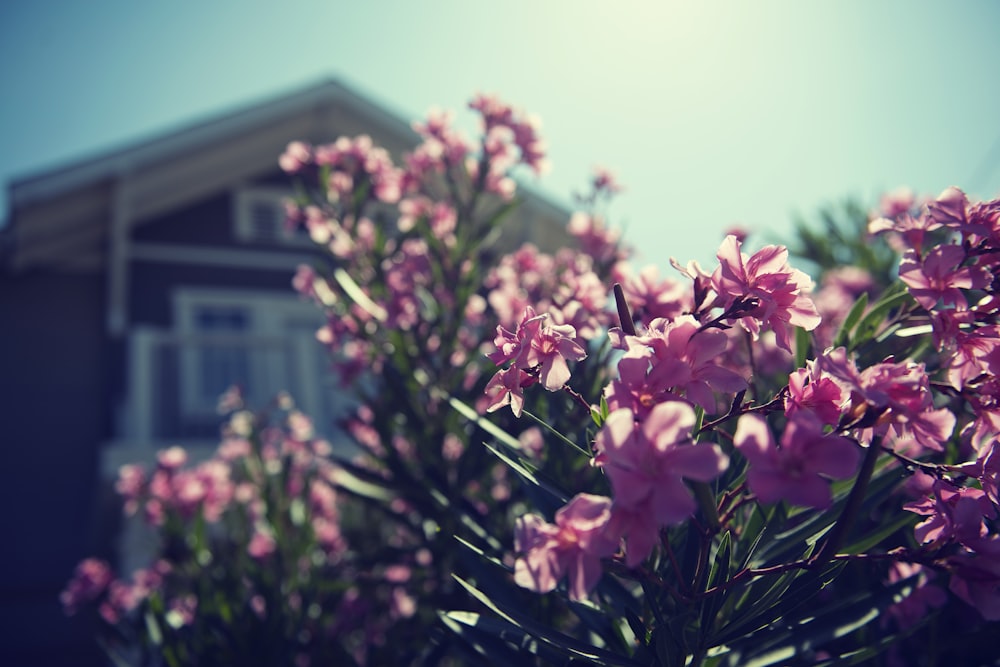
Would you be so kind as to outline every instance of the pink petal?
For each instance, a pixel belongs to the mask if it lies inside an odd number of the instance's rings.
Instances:
[[[765,420],[757,415],[743,415],[738,420],[734,438],[734,445],[749,461],[753,465],[766,461],[769,457],[769,452],[775,449],[775,444],[770,430]]]
[[[670,471],[688,479],[705,482],[713,480],[726,470],[729,462],[728,458],[717,445],[709,443],[701,443],[690,445],[684,445],[673,448],[667,455],[668,467]]]

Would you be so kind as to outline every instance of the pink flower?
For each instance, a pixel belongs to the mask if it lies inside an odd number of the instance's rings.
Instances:
[[[916,196],[912,189],[906,186],[902,186],[890,191],[882,194],[880,198],[880,213],[887,218],[894,218],[907,212],[913,209],[916,203]]]
[[[160,469],[170,472],[180,469],[187,461],[188,457],[186,451],[177,445],[164,450],[159,451],[157,455],[157,461]]]
[[[59,596],[65,612],[68,616],[76,613],[82,605],[95,600],[105,593],[114,579],[108,563],[98,559],[90,558],[79,563],[76,568],[73,577]]]
[[[838,331],[848,313],[862,294],[866,294],[870,297],[875,296],[875,286],[871,274],[866,270],[856,267],[840,267],[824,273],[820,288],[814,295],[814,302],[823,322],[813,332],[813,338],[817,347],[821,349],[831,346]]]
[[[904,212],[897,219],[877,218],[871,221],[868,226],[868,232],[872,235],[877,235],[888,232],[894,232],[900,236],[890,236],[889,241],[890,245],[896,250],[910,249],[920,252],[928,233],[941,228],[941,224],[928,215],[921,215],[915,218]]]
[[[644,358],[635,357],[619,359],[617,367],[619,377],[607,385],[603,391],[610,411],[626,408],[632,411],[636,419],[642,420],[654,406],[668,400],[676,400],[677,396],[671,396],[667,387],[652,382],[649,373],[649,361]]]
[[[138,508],[140,499],[145,487],[145,472],[141,465],[134,464],[126,464],[121,466],[115,488],[124,501],[124,511],[127,516],[134,515]]]
[[[965,193],[957,187],[952,186],[945,189],[936,200],[928,203],[928,216],[940,225],[951,228],[959,232],[964,236],[989,236],[993,230],[992,221],[989,216],[976,215],[982,213],[981,208],[971,205]]]
[[[988,498],[996,505],[1000,505],[1000,446],[998,446],[998,441],[993,441],[980,458],[981,473],[978,476],[982,487]]]
[[[716,478],[728,466],[728,459],[716,444],[692,443],[691,430],[695,422],[694,409],[685,402],[669,401],[655,406],[640,425],[635,422],[632,411],[626,408],[612,411],[596,437],[596,446],[599,452],[596,463],[604,469],[611,482],[616,506],[629,510],[645,519],[641,526],[631,521],[631,532],[626,534],[629,547],[629,561],[634,564],[649,554],[641,549],[653,542],[646,533],[656,533],[660,526],[680,523],[694,512],[696,504],[683,478],[706,482]]]
[[[733,443],[750,464],[747,479],[751,489],[764,504],[784,500],[792,504],[823,509],[830,506],[832,500],[828,478],[846,478],[854,474],[859,458],[858,448],[846,437],[824,434],[816,421],[791,419],[783,431],[780,448],[775,442],[767,422],[759,415],[747,414],[739,417]]]
[[[404,588],[400,587],[393,587],[390,599],[390,615],[394,618],[408,618],[413,616],[417,610],[417,600],[412,596],[408,594]]]
[[[814,362],[810,362],[808,368],[799,369],[789,376],[788,393],[785,403],[785,416],[808,414],[824,424],[835,425],[839,421],[846,395],[843,389],[829,377],[825,377]]]
[[[914,528],[914,535],[921,544],[932,543],[943,544],[954,540],[963,543],[971,543],[987,534],[987,529],[983,519],[995,517],[995,511],[987,496],[982,490],[969,487],[958,487],[943,480],[936,480],[932,488],[934,497],[927,497],[905,505],[904,509],[928,518]]]
[[[708,412],[716,411],[715,392],[734,393],[746,387],[746,381],[736,373],[716,363],[724,356],[728,342],[726,334],[718,330],[699,331],[699,324],[691,315],[679,317],[672,321],[657,319],[650,323],[648,333],[643,336],[626,339],[629,349],[623,358],[649,358],[650,365],[648,382],[655,387],[671,388]]]
[[[950,437],[956,422],[956,416],[946,408],[935,409],[928,378],[924,365],[910,362],[893,363],[888,361],[873,365],[859,372],[854,362],[848,355],[844,347],[828,351],[817,359],[818,366],[845,389],[851,397],[850,412],[866,423],[860,434],[869,437],[876,433],[885,435],[893,442],[914,443],[929,450],[942,451],[944,442]]]
[[[612,505],[612,513],[608,529],[610,534],[625,536],[627,546],[625,553],[625,564],[631,568],[638,567],[651,553],[660,540],[660,530],[663,524],[644,506],[627,507],[617,502]]]
[[[165,616],[168,624],[175,629],[187,626],[193,623],[198,605],[198,598],[193,594],[187,594],[171,599],[168,604],[168,609]]]
[[[500,325],[497,326],[494,344],[497,350],[486,355],[497,367],[509,362],[517,366],[528,367],[527,358],[532,342],[540,330],[546,315],[536,315],[534,309],[529,306],[524,309],[523,316],[513,333]]]
[[[501,326],[497,326],[497,335],[494,341],[497,351],[487,356],[498,365],[509,361],[513,364],[509,370],[498,373],[487,387],[487,392],[500,393],[500,398],[491,405],[490,411],[507,404],[520,396],[519,388],[524,385],[518,373],[512,372],[515,368],[530,372],[533,377],[537,371],[537,376],[548,391],[559,391],[570,378],[568,360],[580,361],[587,356],[582,346],[576,342],[576,329],[570,324],[546,324],[547,315],[537,316],[531,307],[527,307],[516,331],[512,333]],[[520,407],[516,407],[516,413],[520,413]]]
[[[983,288],[990,283],[991,276],[985,267],[959,266],[966,258],[965,250],[959,245],[937,245],[922,258],[913,250],[907,251],[902,258],[899,269],[900,279],[909,287],[909,291],[920,305],[929,310],[934,310],[939,300],[948,306],[964,308],[968,305],[962,290]]]
[[[952,571],[949,590],[978,611],[984,619],[991,621],[1000,620],[1000,537],[995,536],[979,539],[970,547],[949,558],[948,563]]]
[[[809,330],[815,329],[821,321],[814,304],[808,295],[813,285],[812,280],[804,273],[789,266],[787,262],[788,250],[780,246],[766,246],[752,256],[741,253],[741,243],[731,234],[722,243],[717,254],[720,265],[712,275],[712,284],[727,309],[742,301],[747,305],[756,304],[737,317],[742,327],[757,338],[763,324],[775,331],[778,346],[790,351],[789,328],[796,326]]]
[[[655,318],[664,318],[673,319],[694,309],[694,299],[690,286],[672,278],[660,278],[657,266],[651,265],[641,270],[637,275],[623,268],[617,271],[616,279],[621,285],[634,319],[638,321],[649,321]]]
[[[513,366],[497,372],[485,387],[485,394],[493,399],[487,408],[487,412],[493,412],[509,404],[514,415],[519,418],[523,410],[524,400],[523,389],[535,383],[535,378],[519,368]]]
[[[289,174],[293,174],[300,171],[313,160],[312,147],[300,141],[294,141],[289,143],[285,151],[279,158],[279,164],[282,170]]]
[[[276,551],[276,542],[272,530],[265,524],[258,522],[254,529],[253,534],[247,548],[249,554],[254,558],[258,560],[262,560]]]
[[[539,427],[533,426],[522,432],[518,437],[522,452],[531,458],[536,459],[540,458],[544,447],[544,439],[541,431]]]
[[[592,189],[597,193],[605,193],[609,196],[622,192],[624,188],[618,181],[615,174],[609,168],[598,166],[593,167]]]
[[[935,340],[942,351],[942,367],[947,369],[948,382],[957,389],[962,389],[977,378],[986,373],[996,376],[1000,373],[1000,327],[995,325],[973,326],[975,314],[972,310],[942,310],[933,314],[933,321]]]
[[[540,381],[548,391],[558,391],[568,382],[570,375],[567,360],[579,361],[587,357],[584,349],[576,340],[576,329],[570,325],[548,325],[541,328],[531,340],[531,346],[525,360],[528,367],[538,367]]]
[[[609,498],[587,494],[579,494],[556,513],[555,524],[549,524],[536,514],[529,514],[518,518],[515,527],[515,548],[520,555],[515,564],[515,582],[520,586],[542,593],[550,592],[564,576],[568,577],[570,598],[583,600],[597,583],[601,574],[600,559],[614,554],[618,547],[619,539],[607,530],[611,512],[611,502]]]

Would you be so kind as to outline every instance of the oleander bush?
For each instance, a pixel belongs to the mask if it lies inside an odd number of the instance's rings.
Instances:
[[[490,96],[471,101],[483,129],[475,143],[462,136],[443,112],[413,125],[423,141],[399,164],[364,136],[320,146],[292,143],[279,161],[300,187],[288,217],[324,250],[325,261],[299,269],[293,285],[325,312],[327,324],[316,334],[354,407],[336,430],[314,425],[284,396],[270,406],[244,406],[237,392],[227,395],[220,449],[210,460],[188,465],[182,449],[162,451],[153,470],[126,465],[117,484],[127,513],[156,527],[157,557],[149,568],[119,580],[102,561],[84,560],[62,596],[68,611],[93,614],[109,654],[134,664],[510,664],[682,665],[981,664],[996,659],[992,641],[1000,615],[1000,538],[997,534],[998,416],[1000,201],[974,202],[956,187],[922,200],[903,190],[888,194],[873,215],[855,204],[800,225],[788,243],[753,247],[742,232],[722,239],[712,268],[670,259],[675,276],[631,268],[630,251],[607,222],[609,205],[620,187],[608,171],[598,170],[566,227],[573,246],[547,251],[518,241],[516,171],[544,169],[544,148],[532,118]]]

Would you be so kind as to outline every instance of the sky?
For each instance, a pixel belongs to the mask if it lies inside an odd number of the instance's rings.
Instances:
[[[792,217],[854,196],[871,205],[882,191],[904,185],[932,195],[953,184],[984,199],[1000,192],[1000,2],[960,0],[946,4],[903,0],[637,2],[508,0],[504,2],[369,0],[364,2],[150,1],[146,2],[25,0],[0,3],[0,179],[3,183],[105,152],[334,77],[405,118],[419,118],[434,106],[461,110],[474,92],[489,92],[541,117],[553,170],[539,181],[524,181],[562,203],[583,187],[595,164],[611,168],[627,189],[610,211],[644,261],[666,266],[668,258],[711,260],[724,231],[736,225],[762,231],[769,241],[787,238]],[[0,219],[7,218],[7,192],[0,196]]]

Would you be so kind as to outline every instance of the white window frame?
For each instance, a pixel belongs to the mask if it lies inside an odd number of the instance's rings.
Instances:
[[[250,374],[265,377],[283,377],[286,382],[297,379],[297,386],[280,387],[292,393],[297,405],[316,419],[322,419],[327,413],[323,392],[328,384],[327,364],[321,363],[326,353],[315,339],[315,331],[323,322],[322,314],[314,305],[286,292],[189,287],[175,290],[173,296],[174,328],[182,338],[204,336],[197,328],[196,314],[198,307],[245,307],[250,313],[250,328],[246,333],[247,337],[264,345],[276,342],[290,345],[294,353],[290,368],[283,368],[286,358],[258,357],[256,367],[251,360]],[[179,404],[184,416],[204,417],[214,413],[216,404],[205,405],[203,397],[199,395],[197,367],[199,360],[196,347],[182,348],[179,355]],[[289,322],[311,323],[309,327],[289,328]],[[270,397],[252,397],[257,400],[274,398]]]
[[[286,229],[284,213],[284,203],[295,195],[291,189],[275,186],[244,186],[233,190],[233,225],[234,237],[241,242],[279,245],[293,247],[309,247],[313,245],[307,234],[301,231],[295,232]],[[273,229],[265,234],[262,233],[254,218],[254,209],[257,203],[275,207],[276,212],[273,222]]]

